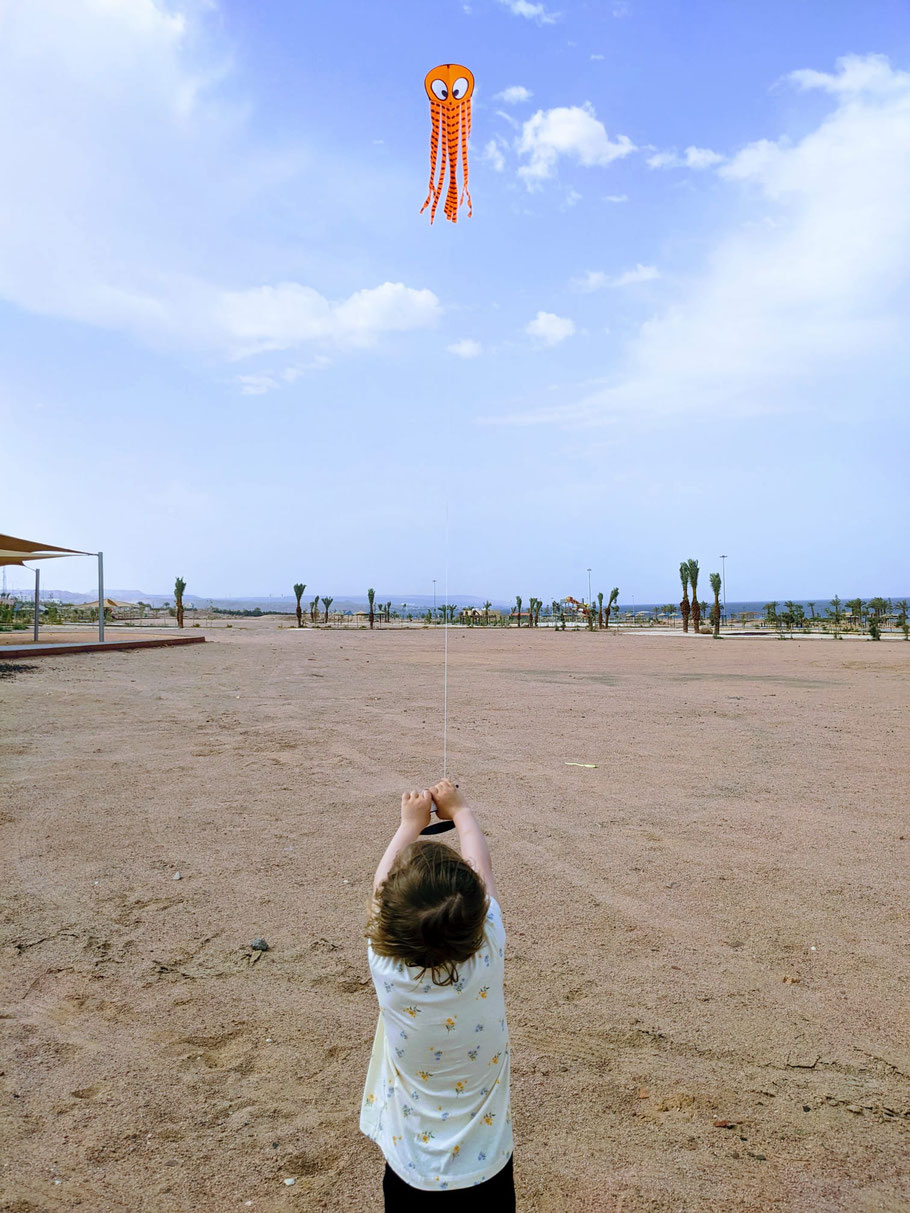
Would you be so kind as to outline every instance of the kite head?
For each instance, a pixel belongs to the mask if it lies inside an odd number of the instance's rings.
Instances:
[[[429,100],[440,104],[447,109],[457,108],[472,97],[474,86],[474,77],[472,72],[461,64],[442,64],[433,69],[425,76],[425,87]]]

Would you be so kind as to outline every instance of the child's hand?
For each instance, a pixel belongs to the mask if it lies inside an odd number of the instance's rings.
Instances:
[[[467,808],[467,804],[457,787],[451,780],[445,779],[429,790],[436,807],[437,817],[443,820],[454,820],[457,813],[462,810]]]
[[[430,824],[432,807],[432,798],[430,792],[426,790],[421,791],[413,790],[402,795],[401,808],[401,819],[403,824],[421,831]]]

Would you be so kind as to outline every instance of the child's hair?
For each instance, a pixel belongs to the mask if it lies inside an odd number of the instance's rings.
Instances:
[[[434,984],[442,986],[458,982],[457,964],[465,962],[481,948],[484,937],[484,923],[489,904],[484,884],[467,861],[448,845],[418,840],[402,849],[376,895],[376,905],[367,925],[366,935],[377,955],[394,958],[421,969],[419,980],[429,968]]]

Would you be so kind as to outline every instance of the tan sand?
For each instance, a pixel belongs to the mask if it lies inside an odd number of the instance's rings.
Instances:
[[[506,922],[518,1208],[529,1213],[746,1210],[894,1211],[910,1209],[910,1049],[907,1036],[908,644],[557,633],[451,631],[449,769],[472,795],[489,837]],[[443,641],[440,631],[300,632],[263,620],[209,633],[210,643],[189,648],[45,659],[1,686],[4,799],[0,816],[0,1211],[381,1210],[381,1155],[358,1131],[359,1102],[377,1014],[361,932],[373,870],[397,822],[399,792],[440,776]],[[272,947],[256,961],[247,944],[258,935]]]

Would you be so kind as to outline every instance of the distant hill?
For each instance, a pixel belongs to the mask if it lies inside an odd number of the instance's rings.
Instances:
[[[185,606],[201,609],[212,607],[229,610],[253,610],[257,608],[264,612],[294,613],[296,606],[294,595],[280,596],[264,595],[232,598],[200,596],[186,593],[183,599]],[[124,602],[143,602],[152,606],[173,605],[174,596],[141,590],[105,587],[105,596]],[[393,610],[402,612],[402,604],[407,603],[406,613],[421,613],[434,606],[433,595],[377,593],[377,603],[391,601]],[[42,599],[78,604],[97,600],[97,592],[85,593],[51,589],[42,591]],[[339,596],[333,597],[331,612],[360,611],[369,609],[366,596]],[[482,606],[485,600],[475,596],[450,593],[449,601],[459,606]],[[314,596],[306,592],[302,601],[308,605]],[[501,609],[511,604],[493,603],[494,609]],[[20,596],[28,598],[28,591],[18,591]],[[440,593],[435,601],[442,605],[443,597]]]

